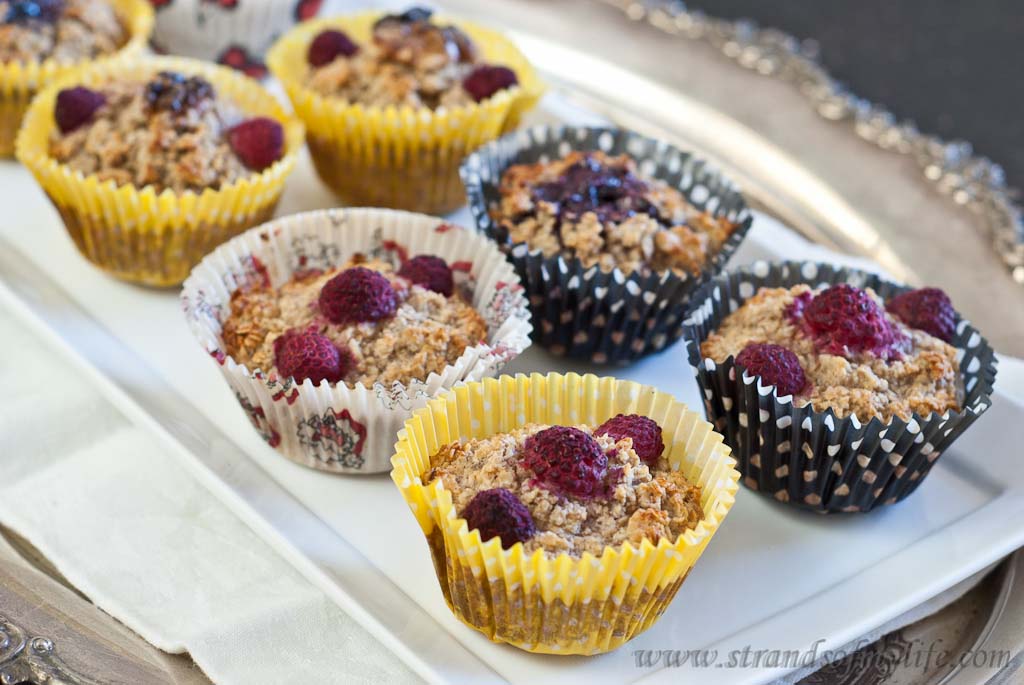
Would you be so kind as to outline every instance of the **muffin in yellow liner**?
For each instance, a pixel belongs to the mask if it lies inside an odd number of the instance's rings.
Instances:
[[[551,374],[503,376],[457,387],[414,413],[398,436],[391,475],[426,535],[441,588],[449,607],[458,618],[496,642],[505,642],[530,652],[560,654],[595,654],[615,649],[648,628],[662,615],[733,504],[740,476],[721,435],[688,406],[652,387],[608,377]],[[644,541],[638,549],[627,543],[606,547],[599,559],[588,552],[577,558],[563,553],[552,559],[539,550],[527,557],[520,542],[505,551],[498,536],[482,543],[478,529],[470,530],[453,506],[452,494],[438,481],[426,487],[421,477],[431,469],[431,458],[444,444],[506,432],[529,423],[598,425],[618,413],[647,415],[661,426],[668,462],[701,488],[702,522],[674,540]]]
[[[517,47],[500,33],[476,24],[439,15],[435,23],[456,25],[476,44],[486,62],[506,66],[515,71],[520,85],[499,92],[481,102],[433,110],[427,108],[367,106],[320,94],[304,85],[308,73],[307,54],[311,41],[326,29],[340,29],[360,45],[370,40],[373,24],[383,15],[378,11],[301,23],[282,37],[270,50],[266,60],[274,76],[282,82],[298,116],[307,126],[311,155],[320,178],[348,204],[394,208],[443,215],[466,203],[458,169],[463,157],[479,146],[517,127],[522,115],[536,104],[544,89],[538,75]]]
[[[0,61],[0,157],[11,157],[15,150],[15,140],[24,115],[32,100],[39,90],[55,80],[65,77],[86,65],[116,60],[137,58],[144,50],[153,28],[154,16],[153,8],[149,0],[109,0],[118,18],[128,34],[128,39],[117,51],[94,59],[70,62],[53,58],[39,61]]]
[[[29,168],[59,212],[79,251],[90,261],[120,279],[155,286],[173,286],[181,283],[201,258],[228,239],[271,218],[304,140],[304,128],[259,83],[228,68],[184,58],[163,57],[97,64],[61,80],[44,90],[30,106],[17,140],[17,158]],[[53,107],[59,90],[75,85],[96,86],[112,80],[146,80],[162,70],[202,76],[214,86],[219,97],[229,100],[248,116],[269,116],[282,124],[286,136],[283,157],[263,171],[198,194],[192,191],[177,193],[167,188],[159,194],[154,186],[117,185],[113,180],[102,181],[95,175],[83,175],[49,156],[49,140],[56,126]]]

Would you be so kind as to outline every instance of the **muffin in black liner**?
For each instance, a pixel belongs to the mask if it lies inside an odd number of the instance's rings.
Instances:
[[[478,149],[463,162],[460,171],[477,228],[500,244],[515,267],[530,299],[535,342],[556,354],[602,363],[627,363],[672,344],[682,335],[681,324],[690,295],[703,283],[720,271],[745,237],[753,217],[734,184],[702,160],[661,141],[618,129],[563,126],[541,126],[509,134]],[[539,248],[531,251],[526,243],[510,244],[507,232],[493,222],[488,209],[500,200],[498,189],[503,172],[513,164],[551,161],[573,151],[601,151],[611,155],[628,154],[636,161],[640,172],[663,181],[678,189],[693,206],[739,225],[719,251],[711,258],[699,276],[681,276],[670,270],[648,274],[602,271],[597,265],[586,268],[578,258],[568,260],[558,255],[545,258]]]
[[[886,423],[875,417],[863,424],[854,416],[839,419],[832,409],[816,412],[811,406],[795,407],[792,396],[778,397],[774,386],[763,386],[759,379],[737,371],[732,355],[720,364],[701,356],[700,346],[725,318],[762,287],[789,287],[804,283],[816,288],[844,282],[873,290],[884,300],[911,289],[867,272],[815,262],[759,262],[724,273],[704,285],[693,297],[683,325],[688,358],[703,395],[707,417],[732,448],[746,487],[787,503],[821,513],[864,512],[905,499],[918,487],[938,458],[990,405],[997,364],[993,349],[975,328],[958,316],[952,345],[957,349],[966,394],[962,410],[924,416],[914,413],[908,421],[895,417]]]

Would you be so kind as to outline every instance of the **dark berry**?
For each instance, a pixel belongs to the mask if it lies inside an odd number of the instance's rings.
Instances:
[[[500,537],[502,547],[507,550],[518,542],[526,542],[535,534],[536,530],[531,514],[524,504],[509,490],[502,488],[495,488],[477,493],[462,512],[462,516],[467,522],[469,528],[479,530],[482,542],[495,537]]]
[[[157,74],[148,84],[146,90],[146,99],[150,107],[155,110],[162,110],[176,113],[193,108],[205,101],[214,98],[214,88],[207,80],[199,76],[186,76],[180,73],[163,71]]]
[[[72,132],[91,120],[96,111],[100,109],[106,102],[106,98],[102,93],[82,87],[73,87],[59,92],[56,99],[54,114],[57,125],[61,132],[65,134]]]
[[[949,297],[945,292],[937,288],[928,287],[910,291],[896,296],[885,305],[888,311],[908,326],[924,331],[948,343],[952,341],[956,328],[956,315]]]
[[[31,21],[39,21],[49,23],[56,23],[64,9],[64,0],[12,0],[7,3],[8,7],[4,19],[4,23],[25,23]]]
[[[430,20],[433,14],[432,10],[427,8],[414,6],[399,14],[389,14],[382,17],[375,22],[374,29],[385,23],[393,23],[410,24],[420,22],[426,22]]]
[[[594,212],[601,223],[620,223],[637,214],[647,214],[660,221],[659,211],[644,197],[648,191],[648,184],[634,174],[627,164],[610,164],[588,153],[569,166],[557,180],[537,185],[533,190],[534,199],[556,205],[559,222],[568,217],[577,219],[585,213]]]
[[[389,317],[396,312],[398,301],[397,295],[388,279],[378,272],[364,267],[354,267],[344,271],[330,279],[321,290],[318,302],[321,313],[330,321],[337,324],[355,323],[375,321]]]
[[[340,56],[351,57],[359,52],[359,46],[348,37],[345,33],[338,30],[325,30],[316,36],[311,43],[307,53],[307,62],[314,67],[320,67],[330,63]]]
[[[226,134],[229,145],[248,168],[255,171],[262,171],[280,159],[284,150],[284,129],[278,121],[267,117],[258,117],[244,121],[228,130]]]
[[[475,102],[481,102],[502,90],[518,84],[518,79],[514,71],[506,67],[484,65],[477,68],[464,78],[462,86]]]
[[[763,385],[774,385],[778,396],[796,395],[804,389],[807,383],[805,372],[796,354],[781,345],[762,343],[750,343],[735,357],[735,363],[753,376],[760,376]]]
[[[617,441],[627,437],[632,439],[633,449],[639,458],[650,467],[655,467],[664,449],[664,445],[661,427],[650,418],[634,414],[628,415],[619,414],[605,422],[595,431],[595,435],[608,435]]]
[[[438,257],[430,255],[419,255],[406,262],[398,272],[398,275],[431,291],[450,297],[454,289],[453,273],[445,261]]]
[[[274,341],[275,365],[283,378],[294,377],[295,381],[300,383],[308,379],[317,385],[323,380],[333,383],[341,381],[353,367],[353,360],[350,354],[342,351],[328,338],[314,331],[288,330]]]
[[[524,443],[522,459],[523,464],[535,474],[538,483],[552,491],[581,498],[600,496],[606,493],[605,480],[608,464],[607,456],[593,437],[577,428],[562,426],[555,426],[541,431],[529,437]]]
[[[898,338],[880,306],[866,291],[848,284],[838,284],[830,287],[815,296],[805,307],[804,320],[816,339],[817,345],[829,354],[841,355],[871,352],[880,356],[888,356]]]

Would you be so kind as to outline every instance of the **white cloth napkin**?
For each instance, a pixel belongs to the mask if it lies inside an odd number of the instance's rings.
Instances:
[[[16,322],[10,309],[0,308],[0,340],[6,341],[0,361],[0,435],[0,520],[34,543],[76,587],[102,608],[158,647],[171,652],[188,652],[212,680],[220,683],[345,682],[386,683],[418,680],[399,660],[301,576],[145,434],[126,419],[76,372],[46,350],[32,332]],[[782,252],[798,258],[852,262],[813,245],[774,222],[760,218],[736,261]],[[1024,362],[1003,358],[1000,368],[1002,389],[1014,389],[1024,401]],[[933,612],[956,597],[948,594],[889,626],[894,628]]]

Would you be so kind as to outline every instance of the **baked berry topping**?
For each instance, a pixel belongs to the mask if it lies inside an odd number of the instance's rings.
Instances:
[[[427,8],[414,6],[399,14],[389,14],[382,17],[375,22],[374,28],[386,23],[393,23],[410,24],[420,22],[429,22],[433,14],[432,10]]]
[[[354,267],[344,271],[330,279],[321,290],[318,301],[320,311],[330,321],[337,324],[356,323],[376,321],[389,317],[395,313],[398,303],[397,295],[387,278],[378,272],[364,267]]]
[[[642,461],[652,468],[656,465],[664,449],[664,443],[660,426],[650,418],[634,414],[626,415],[620,414],[605,422],[595,431],[595,435],[608,435],[617,441],[627,437],[632,438],[633,450]]]
[[[894,345],[900,338],[898,331],[893,329],[880,306],[866,291],[848,284],[838,284],[830,287],[815,296],[806,306],[804,312],[804,321],[816,339],[817,346],[829,354],[842,355],[869,352],[887,358],[895,352]]]
[[[760,376],[762,384],[775,386],[777,395],[781,397],[798,394],[806,387],[807,383],[805,372],[796,354],[781,345],[765,343],[750,343],[735,357],[735,363],[751,375]]]
[[[430,255],[419,255],[405,262],[399,271],[398,275],[409,280],[413,283],[432,291],[448,297],[452,295],[454,288],[453,274],[447,263],[441,258]]]
[[[535,474],[538,483],[551,491],[580,498],[587,498],[607,495],[607,489],[605,481],[608,468],[608,457],[593,437],[575,427],[553,426],[531,436],[524,442],[522,463]]]
[[[7,11],[4,17],[4,23],[26,23],[32,21],[37,21],[49,23],[56,23],[64,9],[64,0],[12,0],[7,3]]]
[[[938,288],[928,287],[902,293],[889,300],[885,308],[908,326],[921,330],[948,343],[952,341],[956,328],[956,315],[950,299],[946,293]]]
[[[533,189],[534,200],[556,204],[559,222],[567,216],[577,218],[588,212],[595,212],[602,223],[621,223],[633,215],[646,213],[660,221],[659,211],[644,196],[648,189],[647,183],[632,173],[626,165],[615,165],[605,164],[590,154],[566,169],[565,173],[556,181],[540,184]]]
[[[228,130],[226,134],[229,145],[248,168],[255,171],[262,171],[280,159],[284,150],[284,129],[278,121],[267,117],[258,117],[244,121]]]
[[[157,74],[155,78],[148,83],[146,91],[146,99],[150,107],[155,110],[162,110],[176,113],[193,108],[214,97],[214,88],[207,80],[199,76],[187,76],[181,73],[164,71]]]
[[[463,510],[462,515],[470,528],[479,530],[482,542],[499,536],[502,548],[508,549],[519,542],[527,542],[536,532],[535,524],[529,511],[512,491],[502,488],[496,488],[478,492]]]
[[[301,331],[293,329],[285,332],[274,341],[275,365],[283,378],[294,377],[296,382],[301,383],[308,379],[317,385],[323,380],[333,383],[340,382],[352,369],[354,361],[349,352],[341,350],[328,338],[314,331]]]
[[[320,67],[332,63],[338,56],[351,57],[359,52],[359,46],[350,39],[344,32],[337,30],[325,30],[316,36],[311,43],[307,53],[307,62],[314,67]]]
[[[503,66],[482,65],[473,70],[470,74],[466,76],[462,83],[463,88],[476,102],[480,102],[492,96],[498,92],[518,84],[518,79],[514,71]]]
[[[102,93],[83,87],[73,87],[59,92],[56,99],[54,114],[55,120],[60,131],[65,134],[72,132],[91,120],[96,111],[100,109],[106,102],[106,98]]]

